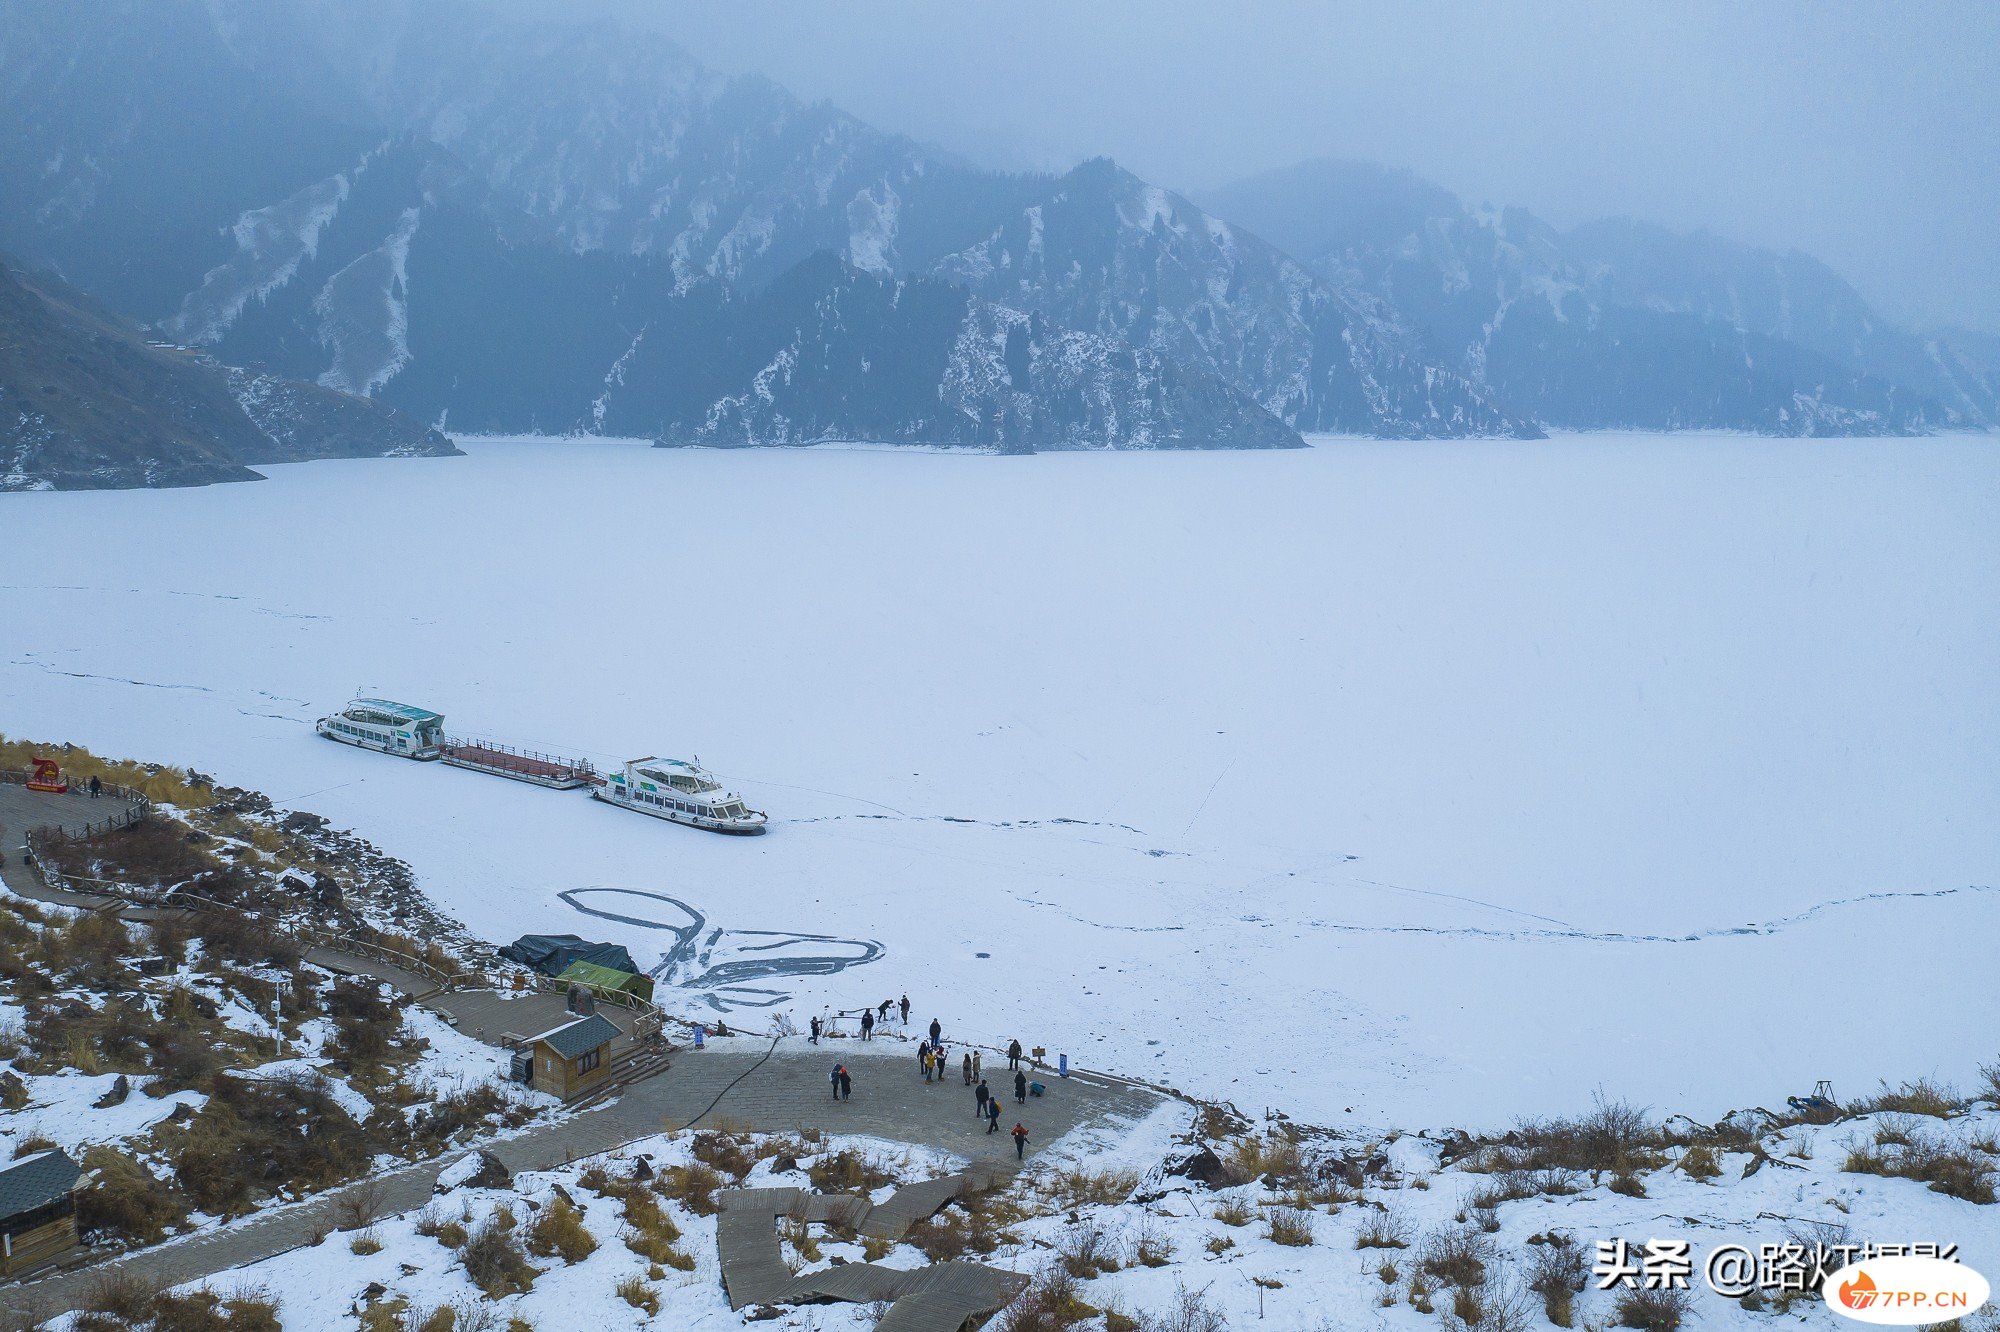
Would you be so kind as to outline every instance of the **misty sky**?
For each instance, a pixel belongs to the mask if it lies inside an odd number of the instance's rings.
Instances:
[[[1165,0],[850,0],[581,0],[575,9],[619,12],[671,34],[718,71],[765,73],[808,99],[826,98],[878,125],[940,144],[990,166],[1062,168],[1102,152],[1155,182],[1190,191],[1312,156],[1352,157],[1412,168],[1473,200],[1524,205],[1561,226],[1617,212],[1820,256],[1888,313],[1924,325],[1957,323],[2000,332],[2000,3],[1940,0],[1908,5],[1706,0],[1494,3]]]

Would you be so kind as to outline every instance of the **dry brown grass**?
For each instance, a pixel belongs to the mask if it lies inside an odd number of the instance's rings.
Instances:
[[[824,1154],[807,1165],[806,1170],[811,1183],[823,1192],[869,1192],[893,1182],[895,1177],[872,1157],[851,1149],[844,1149],[839,1152]]]
[[[1150,1268],[1164,1267],[1171,1263],[1174,1250],[1171,1240],[1149,1222],[1144,1222],[1132,1238],[1130,1258],[1132,1265]]]
[[[1546,1318],[1557,1327],[1566,1328],[1573,1326],[1575,1295],[1583,1290],[1589,1277],[1589,1264],[1582,1247],[1568,1234],[1558,1232],[1529,1241],[1532,1251],[1527,1273],[1529,1289],[1542,1296]]]
[[[1402,1249],[1408,1246],[1411,1236],[1411,1228],[1407,1220],[1395,1209],[1386,1208],[1365,1217],[1358,1228],[1355,1240],[1355,1249]]]
[[[696,1159],[731,1180],[740,1181],[755,1167],[756,1159],[748,1150],[743,1138],[735,1134],[716,1131],[705,1131],[694,1134],[690,1149]]]
[[[680,1203],[697,1216],[714,1215],[718,1209],[715,1194],[722,1184],[721,1177],[710,1167],[698,1162],[686,1165],[671,1167],[660,1173],[658,1187],[663,1195]]]
[[[1417,1252],[1417,1263],[1423,1272],[1444,1284],[1456,1287],[1476,1287],[1484,1283],[1487,1267],[1494,1257],[1493,1243],[1483,1234],[1470,1229],[1442,1227],[1427,1233]]]
[[[1138,1176],[1128,1171],[1093,1171],[1070,1167],[1056,1171],[1045,1179],[1044,1187],[1050,1196],[1064,1207],[1072,1209],[1090,1205],[1114,1205],[1124,1202],[1138,1186]]]
[[[597,1247],[597,1242],[583,1222],[581,1214],[572,1204],[561,1198],[556,1198],[541,1210],[538,1216],[525,1228],[524,1243],[528,1253],[538,1257],[559,1256],[566,1265],[572,1265],[589,1256]]]
[[[1886,1112],[1941,1118],[1948,1118],[1964,1109],[1966,1103],[1954,1090],[1926,1079],[1917,1079],[1892,1088],[1885,1082],[1877,1095],[1852,1107],[1857,1113]]]
[[[992,1324],[1001,1332],[1060,1332],[1097,1316],[1099,1311],[1082,1299],[1077,1280],[1059,1263],[1053,1263],[1034,1276],[1029,1286]]]
[[[1661,1289],[1657,1290],[1632,1289],[1621,1292],[1616,1303],[1616,1315],[1620,1326],[1651,1332],[1674,1332],[1684,1324],[1693,1306],[1692,1296],[1685,1290]]]
[[[87,1149],[80,1164],[94,1173],[94,1182],[77,1194],[76,1213],[79,1230],[86,1235],[99,1234],[129,1243],[153,1243],[184,1224],[192,1208],[190,1200],[171,1185],[159,1179],[128,1154],[100,1146]]]
[[[150,800],[187,809],[205,808],[217,799],[210,785],[191,781],[189,770],[154,764],[143,764],[128,760],[106,760],[78,746],[46,743],[0,735],[0,767],[18,770],[28,769],[30,758],[37,755],[57,758],[72,783],[86,783],[93,774],[102,781],[139,790]]]
[[[1279,1207],[1266,1210],[1267,1236],[1276,1244],[1293,1247],[1304,1247],[1314,1244],[1313,1213],[1302,1209]]]
[[[311,1078],[279,1078],[253,1082],[233,1077],[214,1078],[209,1100],[191,1121],[161,1131],[176,1184],[204,1210],[223,1215],[237,1214],[280,1188],[316,1192],[362,1175],[374,1157],[377,1147],[320,1083]]]
[[[1707,1181],[1720,1176],[1722,1170],[1715,1151],[1706,1144],[1694,1144],[1683,1151],[1678,1167],[1691,1178],[1700,1181]]]
[[[1955,1141],[1940,1134],[1913,1132],[1892,1133],[1886,1141],[1878,1131],[1878,1139],[1874,1146],[1852,1145],[1842,1169],[1848,1172],[1909,1179],[1924,1183],[1933,1191],[1978,1204],[1993,1204],[1996,1200],[1994,1160],[1967,1143]]]
[[[1584,1171],[1595,1177],[1607,1174],[1626,1176],[1661,1165],[1665,1137],[1643,1111],[1624,1102],[1600,1099],[1590,1113],[1573,1119],[1528,1120],[1520,1122],[1503,1142],[1492,1145],[1465,1163],[1467,1168],[1494,1171]]]
[[[661,1304],[658,1292],[641,1278],[634,1275],[623,1279],[614,1288],[614,1293],[630,1305],[645,1312],[649,1317],[658,1316]]]
[[[1224,1175],[1220,1183],[1229,1187],[1261,1179],[1274,1188],[1287,1188],[1304,1179],[1304,1163],[1296,1143],[1276,1132],[1243,1136],[1233,1141],[1223,1159]]]
[[[459,1254],[468,1277],[492,1301],[514,1294],[525,1292],[531,1288],[537,1272],[527,1260],[512,1226],[504,1223],[498,1216],[491,1216],[471,1233]]]
[[[1251,1210],[1242,1200],[1231,1198],[1218,1203],[1212,1213],[1213,1219],[1225,1225],[1239,1227],[1247,1225],[1252,1218]]]

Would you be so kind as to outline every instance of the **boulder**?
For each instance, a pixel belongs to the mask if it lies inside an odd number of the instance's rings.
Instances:
[[[94,1108],[101,1109],[109,1108],[123,1103],[130,1094],[131,1087],[129,1077],[120,1073],[109,1090],[94,1102]]]
[[[1224,1164],[1211,1149],[1204,1147],[1167,1166],[1166,1174],[1185,1177],[1210,1188],[1218,1187],[1226,1172]]]

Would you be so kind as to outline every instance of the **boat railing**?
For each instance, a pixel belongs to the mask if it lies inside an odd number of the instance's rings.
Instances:
[[[596,776],[594,765],[588,760],[520,748],[489,740],[447,735],[440,738],[437,743],[438,749],[447,752],[457,749],[480,751],[542,763],[572,771],[581,776]]]

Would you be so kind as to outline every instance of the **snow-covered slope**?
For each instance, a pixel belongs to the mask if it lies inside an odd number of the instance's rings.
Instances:
[[[245,465],[335,456],[441,455],[456,452],[444,436],[389,406],[321,386],[225,366],[204,353],[149,342],[140,331],[48,275],[19,275],[0,265],[0,490],[189,485],[257,478]]]

